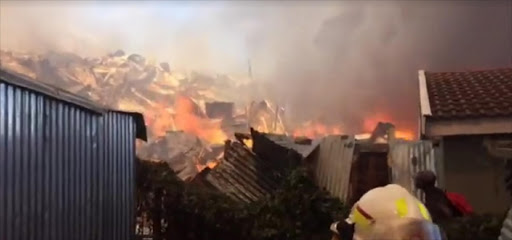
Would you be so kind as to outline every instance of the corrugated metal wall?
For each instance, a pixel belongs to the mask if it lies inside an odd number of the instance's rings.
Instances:
[[[134,227],[134,187],[135,127],[132,117],[114,112],[101,115],[49,98],[45,96],[0,82],[0,239],[13,240],[104,240],[122,240],[131,239]]]
[[[352,164],[355,142],[354,137],[343,138],[339,136],[327,136],[319,145],[316,170],[315,173],[316,183],[330,192],[334,196],[339,198],[344,201],[347,199],[351,168]]]
[[[430,141],[417,141],[413,142],[407,141],[397,141],[390,144],[389,163],[392,169],[392,182],[400,185],[412,192],[416,193],[417,197],[423,199],[422,193],[414,188],[413,176],[418,172],[424,170],[430,170],[437,174],[437,168],[438,170],[434,149]]]
[[[500,235],[498,239],[499,240],[512,240],[512,207],[511,207],[508,212],[506,218],[505,218],[502,226]]]

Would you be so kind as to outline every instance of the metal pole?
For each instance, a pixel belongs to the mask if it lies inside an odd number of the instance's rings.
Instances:
[[[249,57],[248,62],[248,75],[250,80],[253,80],[252,67],[251,61]]]
[[[511,66],[512,68],[512,0],[507,1],[509,2],[510,19],[509,24],[510,24],[509,28],[510,32],[510,40],[509,38],[510,46],[510,52],[509,50],[510,56],[509,63]]]
[[[273,132],[276,132],[277,128],[277,125],[279,113],[279,105],[276,104],[275,117],[273,125]]]

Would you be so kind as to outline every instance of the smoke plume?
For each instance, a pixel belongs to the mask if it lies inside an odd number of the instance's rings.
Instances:
[[[377,113],[387,115],[399,126],[416,129],[418,108],[417,71],[421,69],[432,71],[450,71],[502,67],[512,63],[512,1],[325,1],[275,1],[190,2],[95,2],[1,1],[0,22],[0,47],[4,50],[31,51],[39,52],[52,50],[73,52],[83,56],[97,56],[120,49],[141,54],[159,61],[169,61],[174,68],[243,75],[247,73],[249,58],[254,78],[263,89],[262,97],[270,97],[284,107],[288,118],[299,120],[320,119],[327,122],[343,124],[343,129],[350,133],[360,131],[366,117]]]

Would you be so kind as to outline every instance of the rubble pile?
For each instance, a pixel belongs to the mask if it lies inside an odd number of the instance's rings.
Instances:
[[[137,54],[126,54],[122,49],[107,55],[96,58],[84,58],[73,53],[49,52],[42,54],[33,54],[4,51],[0,51],[0,67],[5,70],[59,87],[113,109],[143,113],[147,124],[149,143],[138,143],[137,147],[138,153],[141,158],[168,162],[183,179],[190,177],[218,158],[218,148],[236,132],[248,132],[250,125],[263,132],[286,132],[279,110],[268,101],[254,102],[247,104],[243,101],[236,109],[235,100],[239,102],[242,89],[249,89],[242,82],[223,75],[211,76],[199,73],[183,74],[173,70],[168,62],[157,63]]]
[[[253,140],[266,146],[267,139],[287,145],[295,141],[288,136],[305,136],[312,138],[341,134],[342,130],[339,126],[326,126],[320,121],[312,121],[291,129],[283,117],[286,110],[266,100],[260,101],[252,101],[242,98],[244,91],[251,91],[250,82],[235,79],[222,75],[212,76],[199,73],[191,73],[183,74],[173,70],[170,64],[165,62],[157,63],[138,54],[128,54],[121,50],[96,58],[84,58],[73,53],[49,52],[42,54],[32,54],[4,51],[0,51],[0,67],[5,70],[29,77],[34,80],[57,86],[76,94],[90,99],[109,108],[125,111],[143,113],[147,125],[149,142],[137,144],[137,152],[140,158],[144,159],[167,162],[183,180],[191,178],[206,167],[214,167],[222,157],[224,142],[235,138],[235,133],[252,135],[240,142],[265,158],[279,163],[285,160],[290,164],[295,161],[302,152],[292,157],[278,146],[268,150],[265,146],[260,153],[260,144],[251,145]],[[277,134],[260,141],[257,132]]]

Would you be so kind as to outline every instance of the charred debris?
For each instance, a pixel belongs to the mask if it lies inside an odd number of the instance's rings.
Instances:
[[[233,101],[239,93],[250,86],[233,80],[228,76],[213,76],[197,73],[182,74],[174,71],[170,64],[165,62],[157,63],[138,54],[126,54],[122,49],[98,58],[84,58],[71,53],[50,52],[43,54],[30,54],[0,51],[0,64],[1,68],[47,84],[54,85],[81,96],[115,109],[134,112],[143,112],[148,130],[148,143],[137,143],[137,154],[140,159],[165,162],[176,172],[179,178],[191,184],[198,184],[223,193],[238,201],[252,202],[272,193],[283,177],[292,169],[298,166],[308,166],[313,177],[319,178],[316,164],[319,146],[329,144],[323,138],[317,139],[290,136],[281,115],[281,109],[266,100],[243,102],[246,106],[238,110]],[[330,138],[357,139],[356,143],[342,143],[346,145],[356,144],[358,151],[380,151],[387,152],[392,124],[379,124],[373,134],[366,136],[330,136]]]
[[[249,133],[249,125],[262,132],[268,132],[270,128],[284,132],[284,127],[279,115],[275,113],[275,108],[269,101],[248,101],[239,99],[240,92],[246,92],[251,87],[241,79],[234,80],[231,76],[221,75],[210,75],[194,72],[182,73],[174,70],[168,62],[159,63],[138,54],[128,54],[121,50],[96,58],[85,58],[72,53],[52,52],[38,54],[2,51],[0,53],[0,67],[4,70],[24,76],[36,81],[55,86],[91,100],[108,108],[131,112],[142,112],[146,122],[149,142],[145,143],[137,142],[137,154],[142,159],[168,162],[183,180],[192,177],[208,164],[212,164],[220,158],[224,148],[224,141],[237,132]],[[240,105],[240,109],[235,109],[234,98]]]
[[[349,159],[356,161],[360,154],[370,153],[387,156],[389,151],[390,142],[405,140],[394,139],[393,134],[394,128],[392,124],[380,122],[370,136],[350,136],[344,135],[334,136],[318,139],[310,139],[302,137],[297,138],[284,135],[263,133],[250,128],[250,134],[236,133],[236,140],[229,140],[225,143],[223,156],[215,166],[205,168],[192,178],[187,180],[191,184],[195,184],[221,192],[237,201],[248,203],[255,202],[273,193],[288,174],[299,166],[307,169],[310,176],[321,187],[335,195],[337,193],[321,183],[319,162],[325,161],[325,155],[319,154],[326,145],[333,145],[333,141],[327,141],[328,139],[337,138],[341,140],[342,146],[354,149]],[[352,168],[347,171],[347,177],[354,189],[363,190],[377,186],[368,186],[357,181],[358,168]],[[341,197],[341,201],[352,201],[351,199],[357,197],[358,193],[354,193],[349,196]],[[382,162],[385,166],[385,171],[389,171],[386,157]],[[354,139],[350,146],[346,144],[348,139]],[[385,184],[387,183],[371,182],[370,184]],[[341,164],[343,160],[340,156],[339,163]]]

